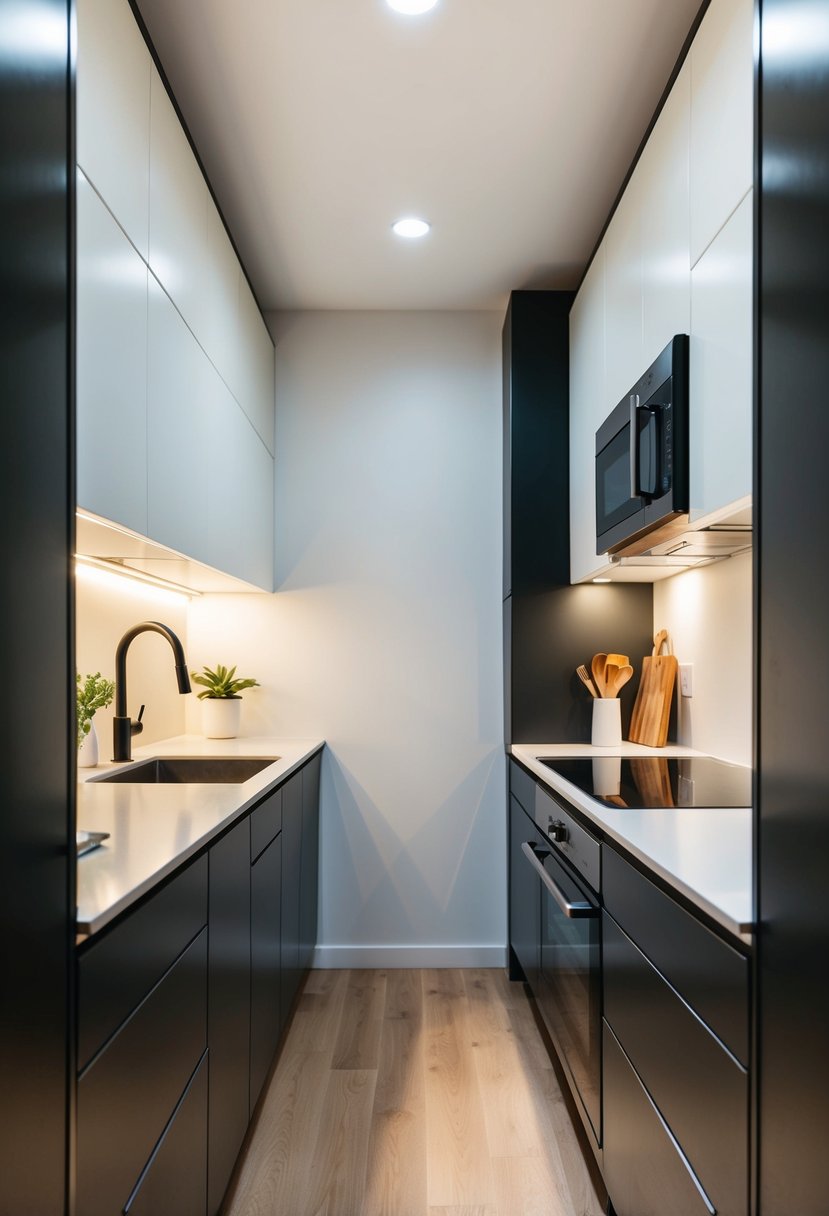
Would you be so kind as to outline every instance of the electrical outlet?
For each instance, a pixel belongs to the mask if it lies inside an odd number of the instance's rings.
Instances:
[[[693,695],[693,664],[679,664],[680,682],[680,689],[682,697],[691,698]]]

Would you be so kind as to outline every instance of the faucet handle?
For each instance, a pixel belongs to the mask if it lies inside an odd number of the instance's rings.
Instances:
[[[143,730],[143,725],[142,720],[145,708],[144,703],[140,707],[137,719],[130,722],[130,734],[135,735],[140,734]]]

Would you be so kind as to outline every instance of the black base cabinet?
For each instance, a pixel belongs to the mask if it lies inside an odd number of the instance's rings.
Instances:
[[[77,1216],[158,1216],[217,1216],[250,1121],[315,945],[318,873],[320,753],[264,799],[203,853],[113,924],[78,948]],[[282,959],[289,970],[283,982]]]

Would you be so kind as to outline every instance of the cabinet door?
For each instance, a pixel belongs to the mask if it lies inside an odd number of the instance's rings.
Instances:
[[[320,791],[321,755],[317,753],[302,770],[302,788],[303,810],[300,896],[300,943],[299,966],[301,973],[311,967],[317,939],[319,851],[319,813]]]
[[[78,173],[77,192],[77,497],[80,506],[145,535],[147,531],[147,267],[82,173]]]
[[[229,236],[213,200],[209,197],[207,207],[207,258],[205,268],[205,311],[203,331],[198,336],[211,361],[232,392],[240,377],[237,368],[241,357],[239,334],[239,303],[240,267]]]
[[[300,962],[300,899],[303,805],[302,772],[293,775],[283,788],[282,836],[281,941],[281,1020],[283,1024],[287,1021],[301,977]]]
[[[691,507],[692,522],[752,494],[753,226],[753,191],[749,192],[692,270],[692,315],[689,359]]]
[[[78,43],[77,90],[77,159],[87,178],[91,181],[139,253],[146,261],[148,248],[149,143],[151,56],[128,4],[114,0],[79,0],[77,7]]]
[[[163,83],[157,71],[153,67],[151,88],[149,243],[149,266],[176,305],[190,328],[198,335],[204,331],[206,320],[205,289],[207,253],[208,189]]]
[[[537,992],[540,942],[541,886],[522,850],[524,842],[540,843],[541,839],[534,825],[514,796],[510,796],[509,925],[510,965],[510,979],[520,979],[521,975],[515,966],[516,961],[531,989]]]
[[[207,1216],[217,1214],[248,1125],[250,1109],[250,1004],[251,982],[250,818],[246,818],[209,851],[208,1041],[210,1090]]]
[[[211,447],[209,429],[211,417],[209,389],[212,368],[183,319],[153,275],[149,275],[147,448],[148,456],[148,535],[154,540],[194,558],[210,562],[207,520],[208,508],[208,485],[215,473],[209,462]]]
[[[280,962],[281,866],[282,838],[281,833],[264,851],[251,868],[251,922],[250,1115],[256,1105],[279,1039],[280,1029]]]
[[[644,183],[641,162],[634,172],[610,224],[604,242],[606,253],[605,313],[606,335],[606,390],[609,398],[608,411],[620,401],[645,370],[643,354],[642,277],[643,246],[642,213]]]
[[[241,353],[239,386],[234,391],[238,400],[269,452],[274,455],[274,415],[275,411],[274,348],[271,338],[245,276],[239,269],[239,329]]]
[[[125,1209],[125,1216],[156,1216],[164,1211],[178,1216],[204,1216],[206,1195],[208,1072],[207,1057],[205,1053]]]
[[[713,0],[705,15],[690,52],[691,82],[690,195],[691,261],[694,265],[753,184],[753,102],[754,88],[753,33],[754,7],[752,0]]]
[[[210,427],[211,450],[209,464],[214,473],[208,480],[208,503],[207,520],[209,564],[269,591],[273,588],[273,543],[274,513],[273,490],[274,462],[252,425],[214,369],[210,369],[211,420]]]

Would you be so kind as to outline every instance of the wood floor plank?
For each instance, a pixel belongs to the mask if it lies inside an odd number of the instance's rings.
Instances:
[[[583,1216],[583,1208],[575,1207],[571,1197],[558,1172],[544,1156],[501,1158],[494,1159],[493,1164],[498,1216]]]
[[[368,1157],[364,1216],[424,1216],[426,1209],[426,1113],[425,1108],[422,985],[420,971],[392,970],[387,973],[385,1004]]]
[[[428,970],[423,972],[426,1070],[427,1164],[427,1193],[430,1206],[490,1206],[494,1199],[492,1174],[486,1144],[486,1132],[472,1048],[465,1026],[468,1004],[461,974],[453,970]]]
[[[470,970],[463,973],[468,1006],[468,1025],[482,1103],[490,1158],[507,1157],[521,1158],[543,1154],[545,1129],[539,1119],[528,1081],[524,1074],[507,1009],[502,1004],[494,971]]]
[[[367,1165],[367,1159],[376,1074],[373,1070],[340,1070],[329,1072],[327,1085],[321,1095],[323,1110],[309,1170],[306,1174],[304,1193],[297,1196],[297,1205],[286,1204],[284,1208],[274,1210],[289,1212],[294,1216],[342,1216],[363,1211]]]
[[[347,1070],[377,1069],[378,1063],[386,985],[386,972],[377,970],[352,970],[348,975],[339,1028],[331,1068]]]
[[[312,972],[298,1001],[286,1042],[296,1052],[328,1052],[329,1062],[333,1057],[340,1030],[340,1024],[348,987],[349,972],[345,970],[332,970],[325,972]],[[319,980],[317,976],[324,976],[325,980]]]

